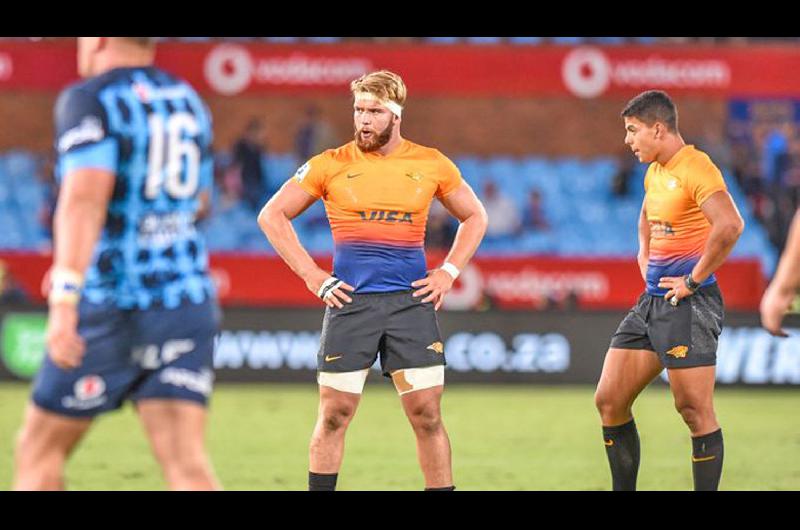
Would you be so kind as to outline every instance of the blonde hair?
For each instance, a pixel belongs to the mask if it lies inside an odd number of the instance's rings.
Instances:
[[[363,75],[351,82],[350,89],[354,96],[360,93],[368,93],[379,99],[384,100],[393,101],[402,107],[405,103],[407,95],[407,89],[401,77],[393,72],[386,70],[380,70]]]

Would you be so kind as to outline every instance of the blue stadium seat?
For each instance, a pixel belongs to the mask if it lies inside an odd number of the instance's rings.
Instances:
[[[267,184],[268,188],[273,190],[277,189],[296,172],[300,164],[293,153],[285,154],[272,154],[265,156],[262,160],[262,164],[266,172]]]
[[[508,39],[510,43],[518,45],[538,45],[542,44],[544,40],[543,37],[509,37]]]
[[[454,157],[453,161],[459,169],[464,179],[476,190],[480,189],[482,183],[484,178],[484,161],[477,157],[467,156],[460,156],[458,157]]]
[[[343,39],[340,37],[307,37],[305,38],[309,43],[322,44],[328,44],[340,42]]]
[[[275,43],[296,43],[300,41],[300,37],[274,36],[272,37],[263,37],[264,41]]]
[[[559,45],[579,45],[585,43],[585,37],[550,37],[552,43]]]
[[[595,43],[603,45],[624,45],[627,41],[626,37],[593,37],[591,40]]]
[[[470,44],[485,45],[494,45],[502,43],[503,39],[500,37],[467,37],[466,41]]]
[[[433,44],[444,44],[446,45],[451,44],[455,44],[461,42],[461,37],[426,37],[426,41]]]

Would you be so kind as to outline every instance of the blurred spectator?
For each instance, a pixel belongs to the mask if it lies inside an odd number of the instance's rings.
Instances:
[[[522,219],[522,225],[523,229],[531,231],[545,231],[551,229],[544,213],[541,194],[539,190],[534,189],[529,192],[529,198],[527,206],[523,212]]]
[[[768,186],[774,191],[782,189],[785,183],[783,177],[788,164],[789,152],[789,143],[793,136],[791,124],[787,123],[782,123],[771,127],[764,140],[762,155],[762,164],[761,168],[762,174]]]
[[[23,289],[18,285],[15,279],[11,276],[5,263],[0,259],[0,304],[23,304],[28,303],[29,300],[27,295]]]
[[[488,216],[488,225],[486,233],[486,237],[490,239],[499,238],[518,234],[521,230],[522,226],[520,213],[516,204],[512,199],[500,193],[493,181],[487,180],[484,186],[482,201]]]
[[[630,185],[631,181],[636,173],[637,163],[636,159],[630,151],[626,149],[618,158],[618,168],[612,180],[612,192],[614,196],[619,197],[627,196],[631,190]]]
[[[708,124],[705,128],[703,136],[695,142],[696,146],[710,157],[718,167],[724,170],[731,167],[733,155],[731,149],[730,142],[726,141],[725,132],[721,127],[715,127],[714,125]]]
[[[454,219],[439,201],[434,201],[431,206],[425,234],[425,246],[426,250],[449,250],[454,240],[457,229]]]
[[[242,188],[242,196],[246,204],[254,211],[259,211],[267,199],[266,177],[262,164],[262,158],[267,154],[266,139],[266,127],[260,118],[252,118],[248,123],[242,136],[235,144],[233,148],[233,158],[230,170],[233,174],[229,177],[233,182],[236,178],[234,173],[238,173]],[[236,185],[231,183],[232,188]]]
[[[299,128],[295,137],[295,152],[299,161],[303,162],[320,153],[325,150],[336,146],[337,142],[333,129],[329,122],[325,120],[319,107],[315,105],[311,105],[306,108],[304,121]]]
[[[54,157],[50,154],[44,158],[42,166],[41,178],[43,185],[43,191],[44,199],[39,209],[38,216],[43,233],[48,239],[52,241],[53,233],[52,234],[53,219],[57,202],[59,187],[56,179]]]

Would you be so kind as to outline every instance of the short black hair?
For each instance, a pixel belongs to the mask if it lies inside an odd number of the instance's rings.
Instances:
[[[629,101],[621,113],[621,117],[635,117],[651,127],[657,121],[664,123],[670,131],[678,133],[678,113],[675,104],[666,92],[659,90],[649,90],[640,94]]]

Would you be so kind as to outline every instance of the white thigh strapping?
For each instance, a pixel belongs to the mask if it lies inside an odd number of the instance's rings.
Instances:
[[[444,365],[438,365],[429,367],[398,370],[391,374],[394,383],[398,393],[400,395],[415,391],[442,385],[444,384]]]
[[[363,392],[363,388],[369,372],[369,368],[363,370],[337,373],[333,372],[319,372],[317,380],[319,385],[329,387],[339,391],[360,394]]]

